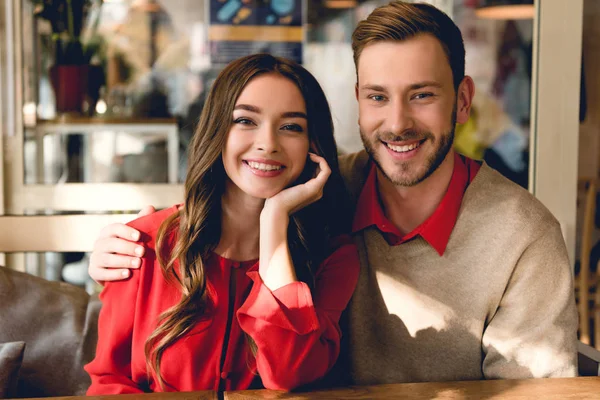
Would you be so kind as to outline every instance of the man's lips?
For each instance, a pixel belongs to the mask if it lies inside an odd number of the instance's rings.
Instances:
[[[414,150],[420,147],[425,141],[425,139],[420,140],[416,140],[399,142],[392,142],[382,141],[383,144],[389,149],[397,153],[406,153]]]

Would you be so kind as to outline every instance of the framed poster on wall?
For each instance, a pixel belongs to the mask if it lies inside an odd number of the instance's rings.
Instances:
[[[237,58],[254,53],[270,53],[274,55],[288,58],[297,62],[302,63],[304,32],[303,24],[305,11],[305,0],[210,0],[210,20],[209,33],[211,60],[212,65],[224,65]]]

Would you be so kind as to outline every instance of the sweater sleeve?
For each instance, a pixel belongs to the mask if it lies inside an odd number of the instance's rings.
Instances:
[[[482,339],[484,356],[483,365],[484,376],[489,379],[509,379],[529,377],[535,378],[550,377],[571,377],[577,374],[577,334],[578,318],[575,304],[572,274],[564,242],[558,222],[554,221],[540,228],[540,236],[529,245],[521,256],[514,269],[498,307],[486,328]]]
[[[144,393],[132,378],[131,360],[132,356],[132,337],[137,294],[140,276],[139,271],[133,271],[131,278],[123,281],[107,282],[100,296],[103,304],[99,317],[98,328],[98,340],[95,359],[84,367],[91,378],[91,385],[88,389],[87,395],[104,395],[113,394]],[[141,268],[146,268],[144,258],[143,259]]]
[[[348,242],[340,247],[325,260],[317,272],[314,293],[302,282],[295,282],[282,287],[272,292],[264,285],[257,271],[248,272],[254,283],[247,299],[237,312],[237,317],[241,327],[254,341],[257,347],[256,359],[257,367],[263,383],[269,389],[289,390],[314,381],[324,376],[334,364],[339,354],[341,334],[339,320],[342,312],[348,304],[357,283],[359,268],[359,261],[355,244]]]

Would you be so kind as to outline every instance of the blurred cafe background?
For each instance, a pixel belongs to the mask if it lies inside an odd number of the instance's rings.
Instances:
[[[47,215],[80,216],[111,216],[83,229],[82,245],[56,249],[25,247],[9,251],[0,258],[0,264],[38,276],[83,287],[91,292],[99,290],[87,274],[89,251],[105,220],[131,220],[143,206],[166,207],[181,201],[187,164],[187,149],[207,93],[218,72],[230,60],[254,52],[268,52],[297,60],[315,75],[326,92],[333,112],[339,151],[345,153],[361,150],[354,86],[356,78],[351,49],[351,34],[357,23],[386,0],[0,0],[0,210],[4,218]],[[581,338],[593,343],[599,298],[596,302],[596,268],[600,255],[600,220],[597,198],[600,151],[600,0],[427,0],[450,15],[463,32],[467,56],[466,69],[477,85],[471,120],[456,129],[455,147],[459,153],[485,162],[538,197],[552,211],[561,224],[578,284],[581,311],[588,322]],[[7,225],[0,225],[7,239],[14,235]]]

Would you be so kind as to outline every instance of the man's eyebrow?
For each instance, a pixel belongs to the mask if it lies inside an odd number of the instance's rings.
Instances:
[[[383,86],[375,84],[366,84],[360,87],[361,90],[370,90],[380,92],[385,92],[387,91]]]
[[[416,90],[421,89],[427,87],[443,88],[443,84],[439,82],[435,81],[425,81],[421,82],[418,82],[410,85],[409,88],[411,90]]]
[[[443,84],[439,82],[435,81],[423,81],[421,82],[417,82],[410,85],[408,87],[409,90],[416,90],[428,87],[443,88]],[[369,90],[379,92],[388,92],[384,86],[377,84],[366,84],[360,87],[361,90]]]

